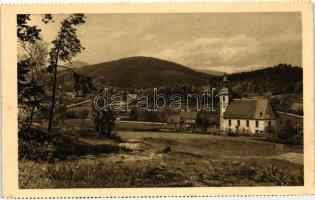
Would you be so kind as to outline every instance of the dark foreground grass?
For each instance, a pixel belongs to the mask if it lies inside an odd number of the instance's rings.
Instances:
[[[148,161],[140,161],[132,163],[120,162],[113,163],[106,158],[83,158],[79,160],[69,161],[61,161],[52,164],[29,161],[19,161],[19,188],[26,188],[102,188],[143,187],[181,187],[204,186],[258,186],[271,185],[275,186],[279,185],[296,186],[303,185],[303,166],[298,164],[291,163],[284,160],[270,159],[262,159],[214,160],[198,162],[191,162],[183,160],[182,162],[172,161],[167,161],[162,165]]]

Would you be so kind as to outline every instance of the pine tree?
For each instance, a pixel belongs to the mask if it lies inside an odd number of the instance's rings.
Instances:
[[[85,23],[85,16],[82,14],[72,14],[61,22],[61,26],[56,39],[52,43],[52,47],[50,53],[50,57],[49,61],[48,72],[53,73],[52,95],[51,98],[51,106],[49,112],[48,132],[51,132],[52,129],[52,125],[54,117],[54,113],[56,101],[57,77],[57,69],[59,61],[70,61],[75,55],[79,53],[84,49],[81,44],[79,39],[77,36],[75,27],[81,25]]]

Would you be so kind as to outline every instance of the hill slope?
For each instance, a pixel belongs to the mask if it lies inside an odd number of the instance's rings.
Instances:
[[[68,63],[63,66],[66,67],[74,69],[78,69],[83,67],[89,65],[88,63],[80,61],[73,61],[70,63]]]
[[[80,68],[80,72],[92,78],[95,85],[110,86],[115,86],[123,88],[152,88],[167,85],[181,85],[186,83],[189,84],[205,84],[214,76],[195,71],[189,68],[179,64],[151,57],[131,57],[123,59],[87,66]]]
[[[301,93],[303,89],[303,70],[301,67],[284,64],[279,64],[279,65],[258,70],[254,71],[236,73],[227,75],[228,83],[232,90],[241,95],[251,93],[261,94],[266,92],[274,94]],[[222,88],[222,82],[223,76],[217,76],[210,80],[212,87],[218,88]]]
[[[200,69],[202,70],[197,70],[200,72],[211,75],[215,76],[219,76],[224,75],[224,72],[214,70],[206,69]]]

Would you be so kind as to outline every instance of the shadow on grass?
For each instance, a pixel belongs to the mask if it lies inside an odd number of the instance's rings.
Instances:
[[[56,147],[58,150],[59,155],[68,156],[74,155],[75,156],[92,155],[96,155],[113,153],[122,152],[127,152],[132,151],[128,149],[123,147],[119,147],[118,145],[114,144],[98,144],[98,145],[86,143],[87,142],[72,140],[73,139],[68,139],[68,140],[61,143],[56,144]]]
[[[119,146],[117,142],[113,142],[113,144],[91,144],[87,142],[81,141],[76,138],[63,133],[53,134],[49,134],[41,130],[31,130],[25,131],[19,131],[19,152],[18,150],[20,160],[23,159],[52,162],[56,160],[62,160],[69,159],[69,157],[76,157],[86,155],[94,155],[114,153],[121,152],[129,152],[130,150],[126,148]]]

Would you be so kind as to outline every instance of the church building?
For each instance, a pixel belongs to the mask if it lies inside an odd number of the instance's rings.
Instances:
[[[249,98],[233,99],[230,91],[227,85],[227,78],[225,75],[223,80],[224,86],[220,91],[218,95],[220,104],[220,128],[222,132],[230,134],[241,135],[258,135],[260,136],[266,134],[276,134],[278,131],[278,121],[274,112],[270,104],[268,99],[262,98]]]

